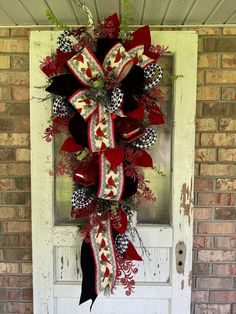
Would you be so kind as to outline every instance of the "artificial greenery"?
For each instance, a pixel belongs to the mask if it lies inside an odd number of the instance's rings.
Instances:
[[[53,25],[57,26],[59,29],[66,30],[70,30],[70,28],[66,25],[57,19],[57,18],[53,12],[49,9],[47,11],[46,9],[46,14],[48,18],[48,19],[52,24]]]

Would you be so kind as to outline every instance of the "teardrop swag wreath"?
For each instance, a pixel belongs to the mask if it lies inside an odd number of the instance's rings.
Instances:
[[[68,135],[61,148],[62,159],[55,167],[55,175],[69,174],[73,178],[74,190],[71,200],[72,204],[71,217],[80,221],[79,231],[83,240],[81,250],[81,265],[83,276],[80,304],[90,299],[94,302],[98,294],[103,291],[112,293],[118,278],[126,290],[126,295],[130,295],[134,290],[135,281],[132,276],[138,271],[133,262],[142,260],[132,243],[136,236],[139,240],[141,248],[145,249],[132,220],[138,197],[144,197],[150,201],[155,199],[154,195],[145,183],[145,179],[140,167],[153,167],[152,158],[147,150],[157,139],[157,132],[150,126],[164,123],[163,115],[158,105],[164,99],[157,85],[163,74],[161,68],[156,62],[165,51],[164,47],[152,45],[149,27],[144,26],[131,33],[124,31],[125,27],[121,25],[116,13],[95,25],[89,9],[83,4],[79,2],[89,18],[89,26],[70,29],[66,27],[57,40],[58,47],[52,56],[47,56],[41,63],[40,69],[50,78],[46,90],[53,99],[52,116],[50,124],[43,135],[49,143],[53,135],[63,132]]]

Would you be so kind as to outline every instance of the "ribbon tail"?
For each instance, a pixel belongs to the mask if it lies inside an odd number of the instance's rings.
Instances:
[[[95,277],[96,271],[92,249],[90,243],[85,243],[87,242],[83,241],[81,249],[81,266],[83,275],[82,284],[82,289],[79,304],[82,304],[87,301],[91,299],[92,303],[90,307],[90,312],[97,297],[97,294],[95,284]]]
[[[111,224],[109,219],[106,221],[102,222],[98,225],[93,227],[90,233],[90,239],[91,247],[93,255],[95,268],[95,290],[97,294],[103,291],[112,293],[116,281],[117,275],[117,263],[115,250],[113,241]],[[88,265],[85,266],[89,269]]]

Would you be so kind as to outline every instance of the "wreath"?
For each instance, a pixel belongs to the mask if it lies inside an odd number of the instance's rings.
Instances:
[[[83,275],[80,304],[90,299],[94,302],[98,294],[102,291],[112,293],[118,278],[126,290],[126,295],[130,295],[134,290],[135,283],[133,276],[138,270],[133,262],[143,260],[132,243],[135,237],[139,239],[141,247],[145,249],[133,222],[133,216],[136,209],[137,198],[141,195],[150,200],[154,199],[153,193],[145,184],[145,179],[141,167],[153,167],[152,158],[147,150],[156,142],[158,135],[152,126],[164,123],[163,115],[158,105],[163,97],[157,85],[163,76],[161,68],[156,62],[165,51],[164,47],[151,45],[150,27],[145,26],[126,34],[116,13],[95,24],[88,8],[83,3],[82,7],[89,17],[90,26],[71,29],[66,27],[57,40],[57,48],[54,54],[46,57],[39,66],[49,79],[46,89],[52,99],[52,117],[43,137],[50,143],[54,134],[66,133],[67,137],[61,148],[62,159],[55,167],[55,175],[70,174],[74,183],[74,190],[71,200],[71,217],[80,223],[79,231],[82,238],[81,257],[81,267]]]

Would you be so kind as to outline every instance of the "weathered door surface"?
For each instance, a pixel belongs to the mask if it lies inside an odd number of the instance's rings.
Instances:
[[[135,276],[136,282],[135,293],[127,297],[122,286],[118,286],[112,296],[99,296],[94,305],[92,313],[115,314],[190,314],[192,227],[192,202],[194,151],[194,126],[196,94],[197,35],[193,32],[160,32],[154,31],[152,35],[152,43],[167,46],[174,59],[173,74],[182,76],[173,81],[173,94],[172,98],[173,112],[173,125],[171,133],[171,156],[167,157],[171,160],[170,174],[171,192],[169,196],[170,218],[169,223],[161,225],[151,221],[137,225],[145,246],[149,249],[151,261],[144,257],[144,263],[139,263],[139,273]],[[42,136],[51,113],[51,106],[50,101],[39,103],[36,97],[46,97],[43,90],[35,87],[45,85],[46,78],[39,69],[40,61],[55,50],[55,43],[58,33],[38,31],[31,34],[31,134],[32,160],[32,208],[34,299],[34,314],[82,314],[89,313],[90,301],[79,307],[81,275],[80,266],[80,241],[76,234],[76,225],[57,224],[54,213],[55,191],[54,178],[47,173],[53,168],[53,146],[45,141]]]

